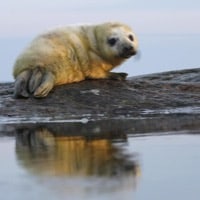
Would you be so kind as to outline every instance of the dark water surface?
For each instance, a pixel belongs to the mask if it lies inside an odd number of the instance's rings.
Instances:
[[[91,129],[85,125],[78,131],[72,134],[72,130],[65,131],[65,124],[55,124],[54,128],[50,129],[46,126],[34,124],[25,126],[15,125],[0,126],[0,195],[2,200],[25,200],[46,199],[50,200],[65,199],[95,199],[100,200],[107,199],[120,200],[133,199],[137,200],[154,199],[171,200],[175,199],[188,200],[198,200],[200,196],[200,187],[199,183],[200,177],[200,130],[163,132],[141,133],[133,134],[119,131],[101,132],[101,127],[95,126]],[[84,134],[80,134],[83,130]]]

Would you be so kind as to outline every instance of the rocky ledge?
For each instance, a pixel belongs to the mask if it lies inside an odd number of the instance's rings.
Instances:
[[[127,80],[122,82],[118,81],[104,80],[89,80],[78,83],[59,86],[52,91],[49,96],[43,99],[27,98],[29,99],[13,99],[13,83],[0,83],[0,124],[14,124],[55,123],[68,122],[85,124],[97,122],[108,128],[110,121],[111,126],[117,129],[124,127],[132,127],[134,122],[134,131],[157,130],[200,130],[200,68],[186,70],[175,71],[132,77]],[[80,127],[76,126],[79,131]],[[118,123],[119,121],[124,123]]]

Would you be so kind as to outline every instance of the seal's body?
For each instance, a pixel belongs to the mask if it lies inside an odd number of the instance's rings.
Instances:
[[[115,79],[122,80],[126,78],[127,74],[125,73],[118,73],[110,72],[113,68],[119,65],[128,58],[136,54],[137,50],[138,44],[135,34],[132,32],[131,28],[124,24],[120,23],[106,23],[102,24],[92,25],[70,26],[56,29],[41,35],[34,39],[30,45],[25,50],[17,59],[14,68],[13,74],[16,80],[15,83],[15,97],[28,97],[31,93],[36,97],[45,97],[55,85],[58,85],[81,81],[85,79]]]

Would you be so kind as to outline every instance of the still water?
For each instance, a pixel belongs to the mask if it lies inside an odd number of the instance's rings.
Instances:
[[[139,200],[152,199],[173,200],[177,199],[186,200],[198,200],[200,196],[200,187],[199,183],[200,177],[200,131],[181,131],[177,132],[145,133],[131,134],[121,133],[93,134],[99,130],[83,135],[74,132],[75,136],[69,135],[57,124],[54,128],[55,132],[42,126],[34,125],[26,128],[0,127],[0,195],[2,200],[26,200],[47,199],[52,200],[63,199],[86,200],[93,199],[102,200],[107,199],[112,200],[127,200],[132,199]]]

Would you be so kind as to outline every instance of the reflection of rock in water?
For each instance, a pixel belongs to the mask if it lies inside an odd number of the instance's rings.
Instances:
[[[19,162],[26,168],[36,174],[50,175],[85,176],[103,176],[108,177],[112,176],[123,177],[131,176],[135,177],[138,172],[138,166],[137,162],[133,160],[134,158],[127,154],[122,146],[118,145],[114,145],[111,140],[99,137],[97,138],[78,136],[72,137],[74,136],[56,136],[45,128],[36,130],[32,131],[27,129],[21,129],[17,135],[16,152]]]

